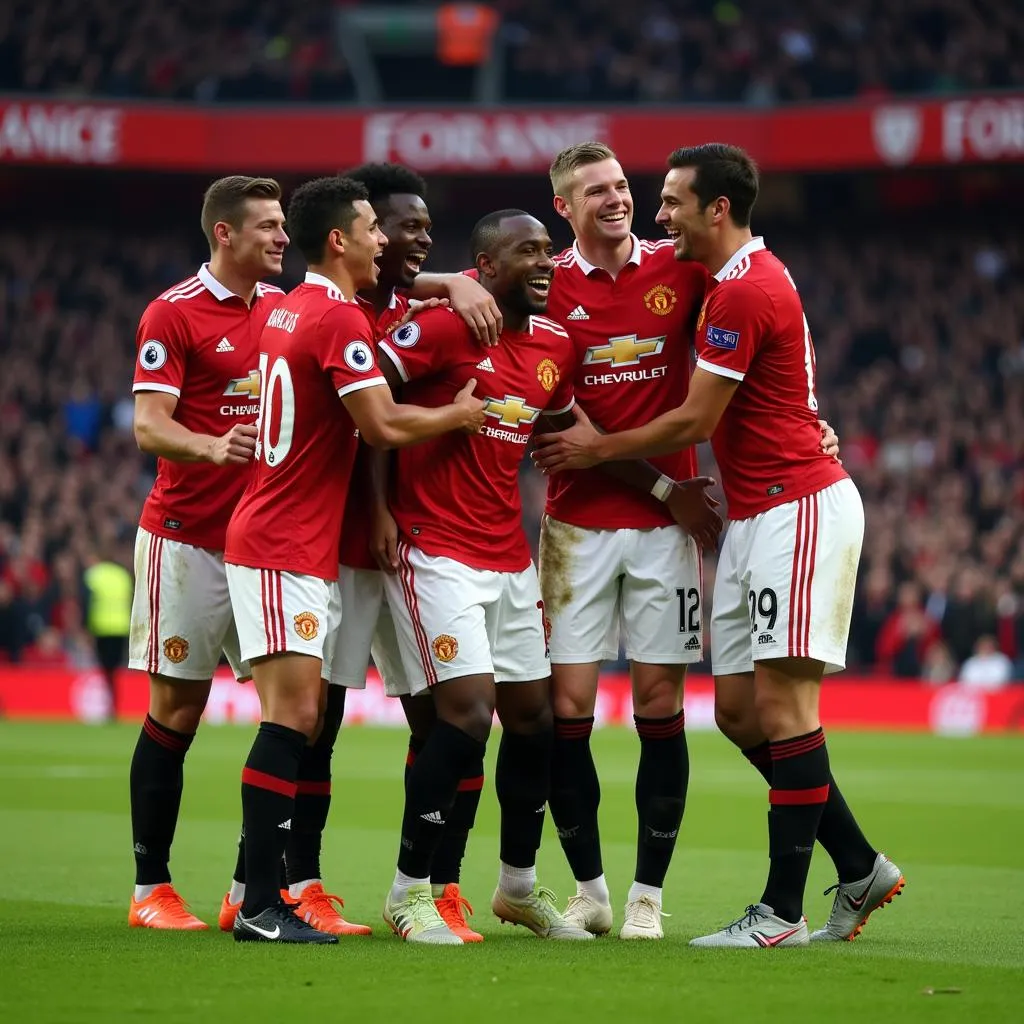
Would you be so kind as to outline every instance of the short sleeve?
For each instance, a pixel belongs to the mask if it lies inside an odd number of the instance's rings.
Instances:
[[[189,332],[185,316],[170,302],[158,300],[149,304],[139,323],[136,339],[137,354],[132,392],[156,391],[180,397],[188,358]]]
[[[362,311],[356,305],[338,303],[322,316],[319,325],[319,358],[322,370],[328,374],[334,387],[342,398],[360,389],[386,384],[385,378],[380,373],[375,359],[373,328]]]
[[[707,371],[738,381],[743,380],[754,358],[768,333],[772,317],[771,300],[758,286],[742,281],[726,281],[714,288],[706,300],[698,326],[696,342],[697,366]]]
[[[393,364],[404,382],[428,376],[442,369],[462,336],[462,320],[446,308],[432,308],[397,329],[379,343],[379,349],[383,357],[388,358]]]

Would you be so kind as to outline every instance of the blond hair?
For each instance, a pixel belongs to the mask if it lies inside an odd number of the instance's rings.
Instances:
[[[580,167],[610,159],[617,159],[613,150],[605,144],[597,141],[588,141],[575,144],[564,149],[557,154],[550,167],[549,174],[553,190],[559,196],[566,198],[574,172]]]

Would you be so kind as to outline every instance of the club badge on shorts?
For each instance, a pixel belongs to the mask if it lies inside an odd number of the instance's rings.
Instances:
[[[294,616],[294,625],[297,635],[303,640],[308,642],[316,638],[319,630],[319,620],[312,612],[304,611]]]
[[[446,634],[441,634],[434,638],[432,645],[433,652],[438,661],[445,663],[450,663],[457,656],[459,648],[458,641],[453,636]]]
[[[179,664],[187,659],[189,652],[189,641],[179,635],[174,635],[164,640],[163,645],[163,652],[167,660],[174,664]]]
[[[654,314],[661,316],[667,316],[673,311],[677,302],[677,297],[674,289],[666,285],[658,284],[651,288],[644,296],[644,302],[647,309]]]
[[[559,370],[557,364],[549,358],[545,358],[537,365],[537,378],[546,392],[551,393],[559,382],[560,378]]]

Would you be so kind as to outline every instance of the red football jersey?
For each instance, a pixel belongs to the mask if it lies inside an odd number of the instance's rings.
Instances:
[[[268,314],[284,296],[280,289],[259,283],[251,306],[216,280],[205,263],[196,274],[170,289],[146,306],[137,331],[137,358],[132,392],[156,391],[175,395],[178,401],[172,418],[193,432],[221,436],[237,423],[253,423],[259,410],[258,342]],[[179,462],[158,458],[157,477],[142,510],[140,525],[152,534],[204,548],[222,551],[228,520],[249,479],[249,467]]]
[[[711,438],[731,519],[748,519],[780,504],[794,501],[848,477],[838,460],[823,453],[815,393],[815,355],[810,332],[796,287],[785,266],[765,246],[760,236],[739,249],[715,277],[716,282],[705,303],[697,333],[698,367],[741,382]]]
[[[672,241],[644,242],[634,237],[631,258],[613,281],[608,273],[587,263],[575,245],[556,258],[556,270],[548,305],[548,315],[568,331],[576,349],[575,396],[590,417],[606,431],[619,431],[639,426],[679,405],[687,394],[691,363],[691,344],[699,310],[707,289],[707,271],[697,263],[675,261]],[[673,520],[662,502],[594,469],[558,474],[549,479],[547,513],[559,520],[588,528],[646,528],[672,524]],[[697,475],[696,452],[688,450],[649,460],[674,480]]]
[[[371,449],[363,442],[359,443],[352,478],[353,482],[346,505],[342,528],[339,552],[340,563],[351,568],[373,570],[380,568],[369,549],[371,530]],[[409,308],[409,300],[395,291],[388,307],[378,316],[373,306],[357,296],[357,300],[374,325],[376,338],[383,338],[392,332]]]
[[[225,562],[292,572],[333,580],[337,578],[339,536],[358,440],[354,423],[339,398],[363,388],[387,385],[374,360],[374,329],[358,303],[347,299],[327,277],[307,272],[305,282],[289,293],[268,319],[260,342],[259,369],[262,385],[258,425],[260,433],[252,478],[228,525]]]
[[[450,433],[429,442],[401,449],[398,454],[398,480],[393,492],[392,510],[403,537],[429,554],[442,555],[478,569],[512,572],[524,571],[532,560],[522,523],[518,476],[526,447],[542,412],[558,413],[572,408],[575,358],[569,338],[558,325],[543,317],[531,316],[529,332],[503,331],[497,346],[483,350],[459,315],[442,308],[427,311],[380,343],[380,351],[394,363],[404,381],[410,382],[403,395],[410,402],[434,408],[450,402],[470,378],[477,378],[475,394],[486,403],[487,422],[481,434]]]

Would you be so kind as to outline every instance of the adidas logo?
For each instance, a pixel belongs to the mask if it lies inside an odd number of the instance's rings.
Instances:
[[[223,337],[217,346],[215,351],[218,353],[224,353],[233,352],[234,348],[225,336]]]
[[[581,305],[577,305],[567,316],[567,319],[579,321],[590,319],[589,315]]]
[[[701,640],[695,635],[688,640],[684,646],[684,650],[689,651],[701,650]]]
[[[279,829],[291,830],[291,819],[287,819],[287,820],[279,824]]]
[[[476,368],[482,370],[489,372],[495,372],[491,359],[487,356],[477,364]]]
[[[420,815],[421,819],[434,824],[443,825],[445,824],[445,820],[442,816],[439,811],[431,811]]]

